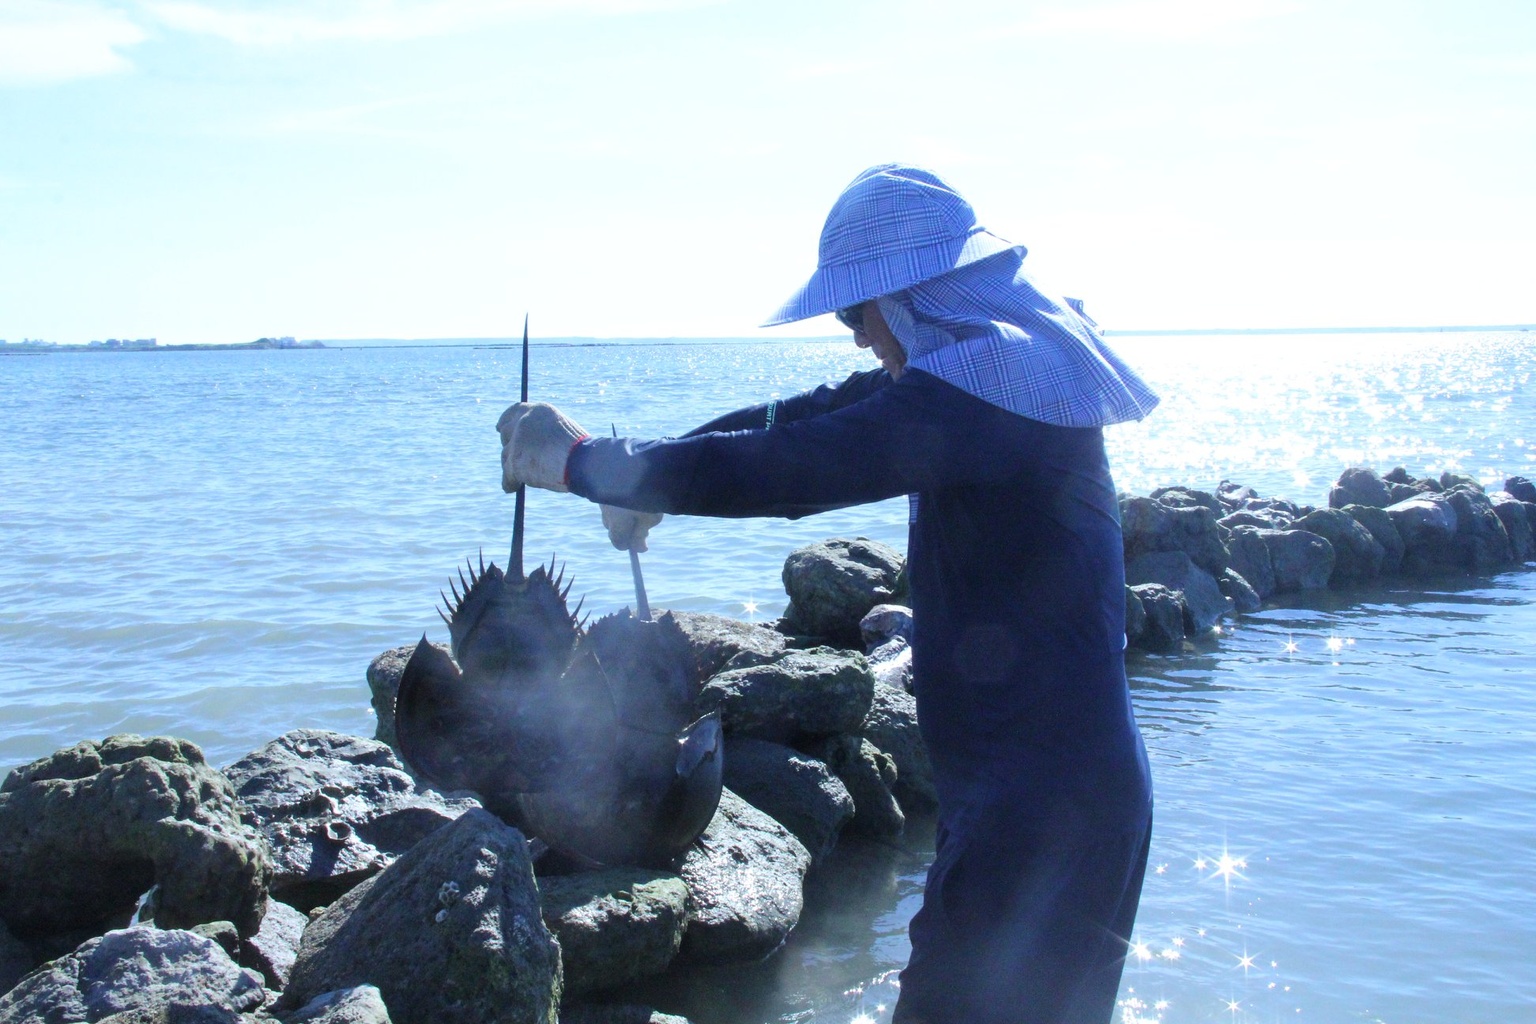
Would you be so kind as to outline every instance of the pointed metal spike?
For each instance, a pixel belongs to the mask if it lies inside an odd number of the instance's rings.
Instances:
[[[515,498],[513,533],[506,577],[515,583],[524,581],[523,558],[526,496],[526,486],[518,486]],[[520,401],[524,403],[528,402],[529,358],[528,325],[529,319],[525,312],[522,346]]]

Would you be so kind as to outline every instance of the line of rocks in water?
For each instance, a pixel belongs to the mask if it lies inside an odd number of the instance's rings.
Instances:
[[[394,1024],[523,1021],[599,1024],[680,1021],[623,999],[640,982],[653,994],[709,965],[754,962],[775,952],[800,920],[806,886],[842,843],[888,844],[935,808],[932,774],[915,721],[903,560],[891,548],[859,538],[831,540],[792,552],[782,573],[790,608],[772,627],[698,613],[671,612],[692,647],[697,710],[722,710],[726,790],[712,824],[670,872],[622,866],[583,870],[479,807],[472,794],[443,794],[419,785],[393,751],[393,695],[411,645],[381,653],[366,671],[378,722],[375,739],[296,729],[218,771],[186,740],[119,736],[69,747],[11,772],[0,791],[0,1024],[54,1021]],[[1120,499],[1127,560],[1128,636],[1139,647],[1166,651],[1210,629],[1222,615],[1257,610],[1267,598],[1388,578],[1489,572],[1525,561],[1536,549],[1536,487],[1515,477],[1491,495],[1466,477],[1427,480],[1351,468],[1332,489],[1326,509],[1298,505],[1225,482],[1213,493],[1180,486]]]

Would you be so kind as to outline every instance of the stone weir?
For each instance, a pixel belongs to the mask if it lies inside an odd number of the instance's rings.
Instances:
[[[705,834],[668,869],[576,864],[481,808],[473,793],[438,793],[415,780],[393,748],[393,697],[411,645],[383,652],[366,669],[378,722],[374,739],[300,728],[220,769],[186,740],[121,736],[81,743],[12,771],[0,789],[0,1021],[216,1021],[231,1024],[413,1024],[681,1022],[637,1000],[668,1005],[700,972],[763,961],[786,943],[810,894],[836,889],[835,862],[897,847],[904,832],[928,825],[936,798],[910,692],[912,620],[899,553],[861,538],[830,540],[792,552],[782,572],[790,607],[778,623],[759,626],[705,613],[669,612],[689,640],[697,708],[722,711],[726,792]],[[1213,492],[1178,486],[1120,499],[1126,553],[1128,641],[1147,650],[1174,651],[1230,616],[1312,590],[1361,586],[1380,579],[1482,574],[1523,563],[1536,551],[1536,487],[1517,477],[1492,494],[1468,478],[1348,469],[1322,509],[1264,496],[1226,481]]]

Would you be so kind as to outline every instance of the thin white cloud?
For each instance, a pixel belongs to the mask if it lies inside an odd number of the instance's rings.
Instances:
[[[1190,39],[1206,36],[1231,26],[1295,13],[1303,8],[1296,0],[1131,0],[1127,2],[1093,6],[1060,6],[1043,9],[1036,16],[1013,26],[1013,32],[1031,35],[1119,35],[1171,39]]]
[[[132,66],[121,51],[146,39],[146,33],[122,11],[94,3],[59,0],[0,0],[0,84],[42,84],[122,72]]]
[[[240,45],[275,46],[343,40],[399,40],[450,34],[518,19],[566,14],[624,14],[702,6],[713,0],[319,0],[251,3],[210,0],[146,0],[142,8],[165,27],[182,32],[218,37]]]

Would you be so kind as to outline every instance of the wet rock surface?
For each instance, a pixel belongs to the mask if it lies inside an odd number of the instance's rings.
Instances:
[[[513,1020],[555,1024],[561,986],[559,946],[544,924],[524,836],[489,813],[476,808],[426,838],[382,872],[357,886],[309,923],[281,1007],[296,1007],[327,991],[371,983],[379,989],[395,1024],[475,1024]]]
[[[825,647],[802,651],[789,651],[768,664],[722,671],[707,682],[694,707],[701,714],[719,707],[726,733],[790,743],[802,738],[856,731],[868,711],[873,695],[874,677],[863,654]]]
[[[813,750],[845,785],[854,802],[854,815],[847,828],[850,832],[865,836],[881,838],[899,836],[905,828],[905,816],[895,796],[898,774],[894,760],[858,734],[827,738]]]
[[[1184,601],[1185,629],[1192,636],[1209,631],[1231,608],[1215,577],[1193,563],[1185,552],[1178,551],[1144,553],[1125,566],[1127,584],[1132,586],[1149,583],[1157,583],[1181,594]]]
[[[689,924],[683,941],[682,956],[698,961],[752,960],[763,958],[780,946],[798,921],[803,908],[802,882],[811,862],[809,852],[786,828],[727,789],[711,824],[685,857],[680,872],[689,892]]]
[[[860,642],[860,622],[875,606],[892,602],[902,596],[901,575],[904,559],[893,548],[864,538],[836,538],[797,549],[787,557],[781,576],[793,610],[785,615],[804,633],[853,644]]]
[[[844,783],[821,760],[781,744],[737,736],[726,741],[724,785],[753,806],[771,816],[793,834],[810,854],[814,864],[830,854],[845,824],[854,816],[854,802]]]
[[[321,730],[299,729],[279,737],[224,769],[272,849],[274,866],[273,895],[301,909],[329,903],[366,878],[378,872],[426,836],[478,804],[471,798],[451,799],[416,784],[392,749],[382,742]]]
[[[189,931],[139,927],[112,931],[83,943],[78,949],[35,970],[0,1000],[0,1024],[70,1024],[101,1021],[119,1014],[119,1020],[164,1020],[175,1011],[181,1020],[237,1022],[264,1005],[266,995],[258,975],[237,965],[214,941]]]
[[[1148,651],[1163,652],[1178,650],[1184,637],[1185,614],[1180,594],[1156,582],[1129,587],[1140,602],[1145,617],[1144,625],[1137,639],[1138,646]]]
[[[743,622],[723,616],[705,613],[673,611],[672,615],[686,637],[694,658],[697,681],[705,680],[726,668],[729,663],[735,668],[768,663],[781,656],[788,647],[784,635],[768,627]]]
[[[910,693],[877,683],[869,712],[857,732],[892,760],[897,771],[893,792],[902,811],[908,815],[929,813],[938,805],[932,765],[918,726],[916,700]]]
[[[0,918],[23,940],[90,926],[131,913],[140,894],[158,885],[157,923],[177,929],[217,920],[231,920],[244,936],[256,933],[266,902],[272,867],[265,839],[243,824],[230,781],[207,764],[199,747],[185,740],[120,734],[99,742],[83,742],[14,770],[0,787]]]
[[[560,944],[566,997],[619,987],[664,972],[680,950],[687,919],[688,889],[680,877],[641,868],[618,868],[560,876],[546,876],[540,880],[543,919]]]

